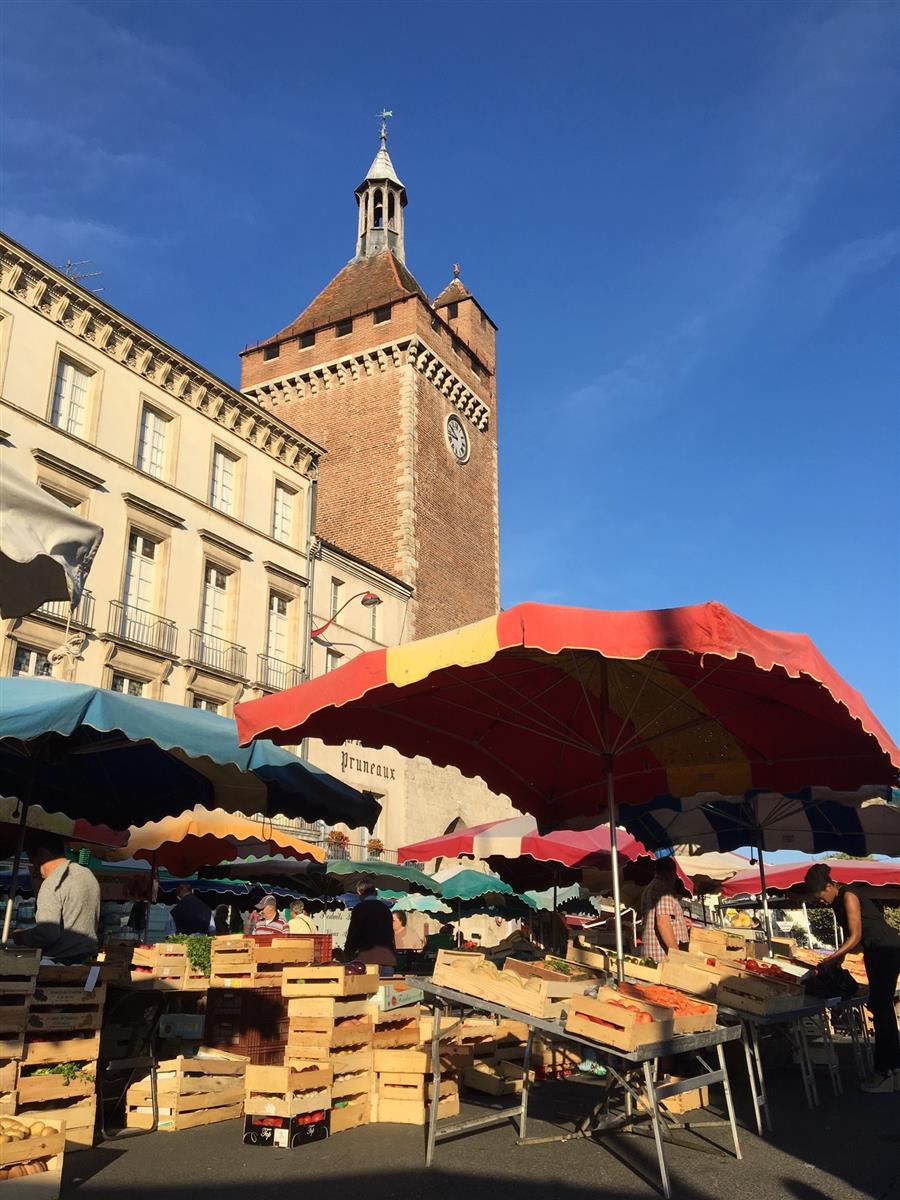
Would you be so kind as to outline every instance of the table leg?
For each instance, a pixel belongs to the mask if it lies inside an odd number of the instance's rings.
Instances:
[[[716,1047],[719,1065],[723,1078],[722,1079],[727,1110],[730,1122],[735,1152],[735,1157],[739,1160],[743,1159],[740,1147],[732,1096],[725,1058],[723,1044],[719,1043]],[[759,1111],[757,1105],[757,1121],[759,1125]],[[754,1104],[756,1102],[754,1086]]]
[[[805,1039],[799,1021],[795,1020],[786,1024],[786,1031],[792,1054],[796,1055],[798,1065],[800,1070],[806,1098],[807,1106],[812,1109],[815,1105],[813,1101],[809,1073],[809,1068],[804,1051]]]
[[[436,1135],[436,1129],[440,1088],[440,1036],[443,1011],[443,1006],[439,1001],[435,1000],[433,1012],[433,1027],[431,1053],[432,1081],[434,1088],[434,1094],[429,1111],[429,1117],[426,1152],[426,1167],[430,1167],[433,1159]]]
[[[754,1111],[758,1136],[763,1136],[762,1116],[760,1104],[760,1097],[753,1056],[750,1044],[750,1037],[746,1023],[742,1022],[742,1035],[741,1040],[743,1048]]]
[[[842,1083],[836,1049],[832,1033],[831,1021],[825,1020],[823,1024],[824,1041],[828,1056],[828,1069],[834,1095],[841,1095],[843,1091]]]
[[[643,1065],[646,1095],[650,1109],[650,1114],[657,1154],[661,1180],[665,1200],[671,1200],[671,1190],[663,1143],[658,1103],[653,1075],[652,1061],[646,1060]]]
[[[759,1086],[759,1092],[760,1104],[762,1108],[765,1127],[770,1133],[772,1129],[772,1121],[766,1089],[762,1057],[759,1039],[759,1031],[754,1022],[746,1022],[750,1030],[753,1053]]]
[[[809,1082],[809,1087],[812,1098],[813,1105],[817,1107],[819,1104],[819,1098],[815,1073],[810,1054],[805,1021],[801,1020],[798,1024],[801,1049],[806,1065],[806,1069]]]
[[[533,1028],[529,1026],[523,1063],[523,1085],[521,1099],[521,1110],[519,1122],[519,1140],[524,1140],[526,1133],[527,1114],[529,1097],[531,1062],[534,1034]]]

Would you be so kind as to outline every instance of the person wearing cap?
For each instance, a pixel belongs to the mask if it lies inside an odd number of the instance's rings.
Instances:
[[[817,863],[810,867],[805,876],[806,889],[819,903],[830,905],[844,933],[842,944],[818,963],[817,968],[840,963],[847,954],[861,947],[869,984],[868,1006],[872,1015],[874,1030],[874,1074],[871,1080],[861,1086],[863,1091],[879,1093],[900,1093],[900,1033],[894,1008],[894,998],[900,973],[900,934],[889,925],[873,900],[855,886],[839,886],[832,878],[827,863]]]
[[[266,933],[277,934],[289,934],[289,924],[279,915],[277,903],[275,896],[267,893],[256,906],[257,917],[253,930],[254,934]]]

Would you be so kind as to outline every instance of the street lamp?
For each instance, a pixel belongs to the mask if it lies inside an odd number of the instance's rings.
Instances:
[[[314,640],[323,635],[340,614],[349,604],[358,599],[365,608],[373,607],[382,604],[381,598],[369,591],[364,591],[351,596],[341,605],[324,625],[316,629],[311,629],[310,638]]]

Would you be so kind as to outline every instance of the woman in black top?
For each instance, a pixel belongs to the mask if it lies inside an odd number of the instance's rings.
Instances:
[[[805,879],[807,888],[818,902],[830,904],[844,932],[844,941],[836,951],[823,959],[819,966],[840,962],[847,953],[861,946],[869,983],[869,1007],[872,1014],[875,1038],[874,1059],[875,1074],[871,1082],[863,1085],[863,1091],[900,1093],[900,1035],[894,1008],[894,998],[900,973],[900,934],[889,925],[875,903],[867,896],[853,887],[839,886],[831,878],[827,864],[816,864],[808,870]]]

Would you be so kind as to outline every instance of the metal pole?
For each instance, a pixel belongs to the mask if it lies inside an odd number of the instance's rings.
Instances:
[[[621,905],[617,837],[617,814],[614,783],[614,756],[608,752],[609,744],[609,699],[608,666],[606,659],[601,658],[602,695],[601,700],[602,733],[606,755],[607,783],[607,802],[610,833],[610,854],[612,875],[616,948],[616,976],[620,983],[624,977],[624,952],[621,913]]]
[[[12,919],[14,904],[18,888],[19,875],[27,825],[27,819],[34,787],[37,764],[33,759],[31,772],[26,795],[21,801],[22,806],[12,869],[12,873],[3,924],[2,943],[4,947],[8,944]]]
[[[761,834],[757,841],[759,860],[759,865],[761,892],[764,920],[764,925],[769,954],[771,957],[772,951],[772,934],[769,909],[766,891],[766,882],[762,839]]]
[[[803,901],[802,908],[807,935],[809,948],[813,948],[813,934],[806,901]]]
[[[841,942],[836,916],[833,908],[829,906],[831,914],[833,927],[834,949],[839,949]]]

